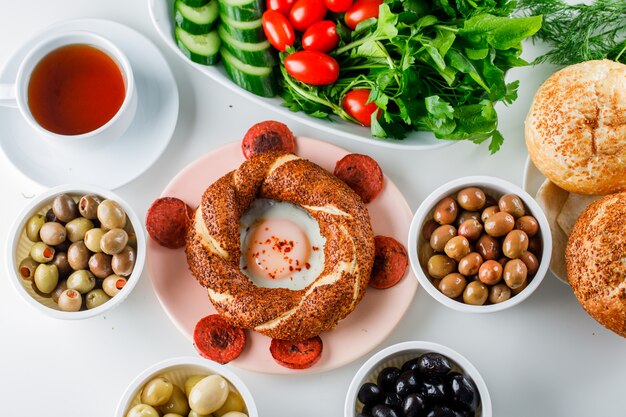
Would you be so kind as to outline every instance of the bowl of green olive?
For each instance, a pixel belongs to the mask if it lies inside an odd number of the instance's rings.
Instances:
[[[27,303],[50,317],[62,319],[83,319],[95,316],[114,307],[123,301],[133,289],[139,279],[145,262],[146,244],[142,224],[127,203],[111,191],[88,185],[63,185],[49,190],[34,198],[14,222],[7,247],[9,275],[17,291]]]
[[[446,306],[459,311],[482,313],[499,311],[517,305],[533,293],[546,275],[550,262],[552,246],[550,228],[544,213],[532,197],[518,186],[498,178],[485,176],[474,176],[457,179],[443,185],[430,194],[422,203],[415,214],[410,227],[408,240],[409,258],[412,269],[421,284],[432,297]]]
[[[149,367],[132,381],[118,404],[115,417],[174,417],[178,416],[199,417],[207,416],[220,417],[258,417],[256,406],[251,393],[239,377],[223,365],[200,358],[190,357],[181,357],[166,360]]]

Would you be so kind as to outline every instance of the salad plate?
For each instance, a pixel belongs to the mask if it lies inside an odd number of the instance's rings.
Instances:
[[[230,363],[235,366],[252,371],[272,374],[315,373],[327,371],[340,367],[363,356],[382,342],[400,321],[413,300],[418,284],[408,267],[405,276],[398,284],[383,291],[370,287],[356,309],[333,330],[320,335],[324,344],[322,356],[318,363],[311,368],[295,371],[279,366],[272,358],[269,349],[271,339],[253,331],[248,331],[248,340],[242,355]],[[204,316],[216,313],[209,300],[206,289],[201,286],[192,275],[188,267],[184,250],[172,250],[160,246],[150,238],[147,245],[149,274],[157,297],[168,316],[180,331],[191,341],[196,322]],[[226,145],[203,156],[183,169],[162,192],[161,196],[177,197],[193,207],[197,207],[204,191],[210,184],[237,167],[244,161],[240,141]],[[412,218],[412,213],[406,201],[396,186],[386,177],[382,193],[367,206],[375,235],[391,236],[403,243]],[[350,152],[333,145],[313,139],[299,137],[297,141],[297,154],[332,172],[336,162]]]
[[[49,27],[23,44],[8,60],[0,72],[0,83],[14,83],[19,65],[28,51],[43,39],[68,31],[89,31],[105,37],[118,46],[127,56],[133,69],[136,85],[138,104],[134,118],[129,128],[121,137],[107,143],[83,143],[74,145],[53,146],[37,134],[20,115],[17,108],[0,108],[0,146],[11,163],[26,176],[43,186],[50,187],[70,182],[91,183],[109,189],[119,188],[141,175],[160,157],[171,139],[178,117],[179,98],[177,84],[166,61],[154,44],[137,31],[116,22],[97,19],[81,19],[65,21]]]
[[[189,60],[179,49],[174,38],[173,0],[148,0],[150,15],[153,23],[159,34],[165,43],[179,58],[214,81],[255,103],[308,126],[319,129],[328,133],[365,143],[386,148],[423,150],[442,148],[456,143],[455,141],[438,139],[430,132],[412,132],[403,140],[372,137],[369,128],[361,126],[336,118],[329,120],[316,118],[301,112],[294,112],[281,105],[283,101],[280,97],[266,98],[255,95],[241,88],[231,81],[221,64],[210,66],[197,64]]]

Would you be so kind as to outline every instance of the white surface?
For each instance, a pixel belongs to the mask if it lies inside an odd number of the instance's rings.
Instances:
[[[165,46],[151,24],[145,0],[86,1],[82,0],[32,0],[27,2],[0,0],[0,63],[4,63],[19,43],[54,22],[70,18],[98,17],[118,21],[141,31],[160,46],[177,79],[181,100],[179,123],[165,154],[143,175],[117,191],[141,215],[180,168],[218,145],[240,138],[250,124],[269,118],[285,121],[299,135],[329,140],[356,152],[373,154],[385,172],[403,192],[414,211],[422,199],[441,184],[463,175],[495,175],[521,185],[526,152],[523,137],[523,120],[533,93],[554,69],[546,66],[514,70],[510,76],[521,78],[520,97],[510,108],[499,107],[501,126],[506,141],[500,153],[489,157],[487,147],[468,144],[427,152],[382,149],[334,136],[295,122],[252,103],[186,65]],[[582,310],[569,288],[550,275],[530,298],[510,310],[487,315],[464,314],[445,308],[420,289],[405,319],[379,348],[407,340],[425,340],[441,343],[459,352],[477,367],[489,388],[495,416],[515,417],[544,416],[554,417],[625,416],[626,340],[601,327]],[[19,298],[4,275],[0,285],[0,391],[3,415],[32,416],[36,415],[110,417],[129,382],[148,366],[165,358],[195,354],[193,347],[178,331],[163,312],[145,275],[125,302],[107,315],[79,322],[58,321],[42,316]],[[288,377],[257,374],[230,368],[244,380],[255,397],[261,417],[317,416],[340,417],[348,385],[365,358],[326,374]],[[20,174],[5,158],[0,155],[0,233],[2,246],[15,216],[42,187]]]

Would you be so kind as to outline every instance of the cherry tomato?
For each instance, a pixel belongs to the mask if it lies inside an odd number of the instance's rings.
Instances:
[[[324,0],[324,2],[327,8],[333,12],[338,13],[345,12],[352,5],[353,1],[354,0]]]
[[[285,51],[287,46],[292,46],[295,40],[295,34],[293,29],[286,16],[277,11],[269,10],[262,14],[262,23],[264,32],[268,40],[272,46],[280,51]]]
[[[379,11],[379,6],[383,4],[383,0],[358,0],[345,12],[345,22],[348,27],[354,30],[359,23],[372,17],[377,18]]]
[[[371,114],[378,110],[378,108],[374,102],[367,103],[371,91],[367,89],[356,89],[348,92],[345,96],[342,104],[345,111],[351,116],[365,126],[371,126]],[[380,118],[380,112],[379,111],[376,118]]]
[[[333,21],[326,20],[315,23],[308,28],[303,35],[302,40],[302,47],[306,50],[313,50],[323,52],[328,52],[335,48],[340,40],[336,30],[336,25]]]
[[[288,74],[294,78],[304,83],[312,85],[326,85],[334,83],[338,79],[339,73],[339,65],[335,59],[324,53],[317,51],[305,51],[297,51],[285,58],[284,63],[285,68]]]
[[[288,17],[291,9],[296,0],[266,0],[266,9],[276,11]]]
[[[300,31],[304,31],[314,23],[323,20],[327,13],[327,9],[323,1],[324,0],[297,0],[290,11],[289,19],[294,29]]]

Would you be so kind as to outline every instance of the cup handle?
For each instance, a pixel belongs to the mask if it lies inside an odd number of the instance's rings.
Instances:
[[[16,84],[0,84],[0,107],[10,107],[17,108],[16,89]]]

